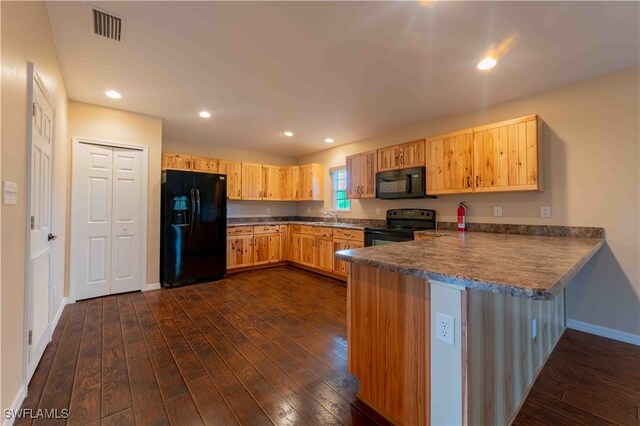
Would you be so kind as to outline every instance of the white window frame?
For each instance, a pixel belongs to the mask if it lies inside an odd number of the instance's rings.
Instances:
[[[330,170],[331,186],[332,210],[338,212],[351,212],[351,201],[349,198],[349,208],[345,209],[339,209],[338,207],[337,190],[338,192],[337,185],[337,180],[338,172],[344,171],[346,175],[346,166],[342,166],[332,167]],[[346,176],[345,178],[345,186],[346,184]],[[346,192],[346,186],[345,189]]]

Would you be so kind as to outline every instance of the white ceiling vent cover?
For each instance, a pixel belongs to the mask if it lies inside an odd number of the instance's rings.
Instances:
[[[94,6],[90,5],[89,9],[90,15],[90,27],[95,35],[101,36],[117,42],[122,43],[124,39],[124,30],[126,21],[124,18]]]

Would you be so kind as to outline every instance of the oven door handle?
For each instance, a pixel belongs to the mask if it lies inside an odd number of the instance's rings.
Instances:
[[[407,189],[406,193],[409,194],[413,193],[412,192],[412,176],[411,174],[407,174],[406,176],[407,180]]]

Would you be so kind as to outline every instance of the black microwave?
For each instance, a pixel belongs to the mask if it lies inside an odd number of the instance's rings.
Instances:
[[[423,198],[426,196],[426,171],[425,167],[411,168],[380,172],[376,173],[376,198],[381,199]]]

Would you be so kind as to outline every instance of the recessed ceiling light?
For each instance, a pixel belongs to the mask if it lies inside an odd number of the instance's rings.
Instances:
[[[114,90],[109,90],[105,92],[105,95],[111,98],[115,99],[119,99],[123,96],[121,94]]]
[[[497,60],[490,56],[488,56],[484,58],[477,64],[477,68],[480,70],[487,70],[492,68],[497,64]]]
[[[293,132],[289,131],[285,131],[283,134],[288,137],[292,137],[294,135]]]
[[[326,138],[324,141],[327,143],[333,143],[334,141],[334,139],[330,138]]]
[[[205,111],[201,111],[199,114],[200,117],[203,118],[210,118],[211,116],[211,114],[209,112]]]

